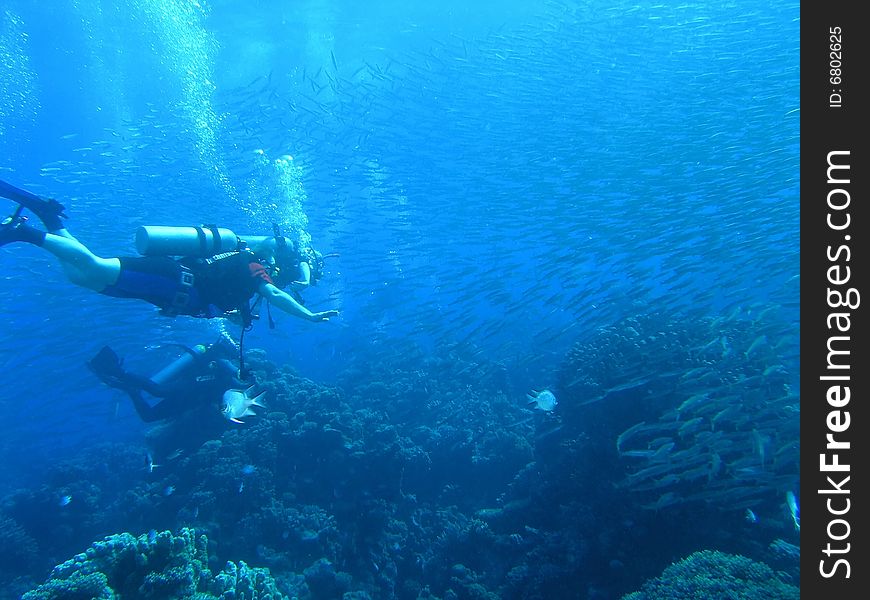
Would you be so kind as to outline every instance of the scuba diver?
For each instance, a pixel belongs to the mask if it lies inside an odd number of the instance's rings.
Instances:
[[[215,226],[189,227],[140,227],[136,235],[136,246],[142,256],[134,257],[104,258],[96,255],[70,233],[63,224],[65,207],[56,200],[43,198],[0,180],[0,195],[19,204],[15,212],[0,223],[0,246],[15,242],[25,242],[44,248],[59,260],[68,279],[75,284],[109,296],[141,299],[160,308],[160,313],[167,316],[185,315],[206,318],[240,316],[243,324],[242,332],[250,328],[255,317],[251,311],[263,299],[288,314],[314,322],[326,321],[339,314],[336,310],[312,312],[301,303],[298,291],[314,283],[322,274],[322,255],[309,248],[300,250],[273,225],[273,236],[238,236],[230,230]],[[42,221],[45,231],[32,227],[21,213],[26,208]],[[252,308],[251,300],[255,295],[260,296]]]
[[[149,377],[126,370],[120,357],[108,346],[104,346],[86,365],[106,385],[124,392],[130,397],[137,415],[145,423],[154,424],[145,432],[148,451],[146,464],[149,472],[163,463],[195,450],[207,441],[219,438],[231,422],[240,423],[239,417],[255,416],[252,406],[264,406],[258,401],[264,394],[251,398],[247,395],[254,386],[241,382],[234,363],[235,349],[226,337],[221,337],[212,345],[182,346],[183,354]]]
[[[235,356],[235,348],[222,337],[211,346],[198,345],[191,348],[184,347],[184,353],[177,359],[150,377],[130,372],[124,369],[122,359],[108,346],[104,346],[86,365],[106,385],[124,392],[129,396],[140,419],[147,423],[177,417],[190,410],[202,408],[220,407],[222,398],[227,391],[245,385],[237,376],[237,368],[231,359]],[[160,400],[152,404],[144,398],[143,393]]]

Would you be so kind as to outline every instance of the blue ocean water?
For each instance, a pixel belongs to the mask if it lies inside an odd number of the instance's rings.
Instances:
[[[138,520],[113,513],[105,529],[57,516],[65,544],[51,547],[49,534],[29,529],[20,505],[68,495],[48,474],[72,460],[96,489],[113,477],[109,467],[92,463],[107,442],[144,456],[147,432],[124,395],[102,385],[83,365],[107,343],[140,372],[153,372],[178,354],[177,344],[209,343],[223,330],[238,338],[236,324],[161,316],[148,304],[102,296],[70,285],[55,260],[36,247],[14,243],[0,248],[3,370],[0,492],[16,529],[37,545],[26,575],[40,583],[51,568],[109,533],[200,527],[219,540],[220,557],[297,574],[322,557],[336,563],[353,548],[365,558],[340,568],[353,578],[348,588],[380,597],[415,597],[426,585],[436,597],[471,597],[473,584],[505,597],[547,597],[608,598],[632,591],[672,562],[696,550],[718,549],[772,562],[767,549],[776,541],[798,545],[785,494],[798,489],[799,4],[739,0],[721,5],[684,2],[322,2],[150,0],[5,1],[0,11],[0,179],[66,204],[69,229],[100,256],[134,255],[133,233],[138,226],[219,224],[240,233],[268,235],[274,222],[305,232],[327,257],[325,278],[304,295],[311,310],[339,309],[340,317],[318,325],[276,313],[274,330],[262,318],[244,340],[275,366],[345,395],[345,409],[324,405],[321,414],[370,410],[383,416],[426,460],[438,490],[416,480],[394,498],[376,484],[422,467],[413,455],[388,466],[359,459],[374,481],[336,467],[355,502],[392,505],[383,528],[361,534],[332,505],[341,485],[303,501],[339,519],[331,544],[298,558],[279,540],[238,546],[217,512],[207,524],[190,496],[175,507],[137,507]],[[410,547],[410,534],[397,532],[401,502],[412,493],[424,513],[457,506],[456,556],[477,545],[516,544],[479,565],[420,550],[445,542],[435,523],[414,535],[421,561],[386,558],[388,542]],[[194,470],[156,475],[142,470],[120,478],[129,491],[151,486],[196,487]],[[527,392],[552,388],[560,402],[552,413],[527,409]],[[417,429],[441,432],[447,422],[467,465]],[[345,434],[347,447],[376,456],[379,442]],[[476,541],[467,520],[485,524],[490,533]],[[93,495],[89,510],[112,512]],[[509,574],[536,584],[498,583]],[[510,505],[510,517],[484,518]],[[510,570],[524,564],[538,579]]]

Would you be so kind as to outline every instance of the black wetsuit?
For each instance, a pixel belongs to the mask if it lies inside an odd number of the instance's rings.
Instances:
[[[235,349],[219,340],[202,354],[188,350],[194,361],[182,364],[183,356],[166,367],[176,369],[173,375],[160,375],[161,379],[167,377],[166,381],[156,382],[151,378],[124,370],[122,359],[107,345],[87,364],[100,380],[112,387],[126,392],[132,400],[136,411],[143,421],[150,422],[176,417],[190,410],[212,406],[218,409],[226,389],[242,387],[235,364],[229,360]],[[144,398],[143,393],[159,400],[153,404]]]
[[[187,411],[211,405],[218,409],[225,390],[243,385],[237,377],[237,371],[234,365],[225,358],[211,361],[202,360],[203,364],[190,374],[186,374],[181,381],[174,381],[166,385],[158,385],[150,379],[133,374],[127,373],[124,378],[129,385],[123,388],[132,400],[136,411],[143,422],[151,422],[175,417]],[[152,405],[143,396],[142,391],[160,400]]]

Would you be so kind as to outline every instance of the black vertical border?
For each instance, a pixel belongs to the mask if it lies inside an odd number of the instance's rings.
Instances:
[[[870,476],[867,466],[870,453],[868,416],[870,361],[866,312],[870,291],[866,285],[868,267],[866,247],[870,231],[867,190],[868,166],[865,140],[869,128],[862,125],[870,111],[864,80],[868,77],[867,44],[870,22],[858,16],[858,1],[804,2],[801,6],[801,159],[801,495],[801,598],[833,600],[866,598],[870,592],[870,535],[864,527],[869,506],[865,492]],[[830,152],[842,152],[832,159],[849,165],[848,183],[829,183],[827,170]],[[845,293],[851,287],[861,295],[857,308],[829,306],[829,289]],[[828,369],[829,337],[849,336],[836,342],[837,348],[849,350],[849,355],[839,355],[838,363],[849,363],[849,369]],[[830,417],[841,428],[848,410],[849,428],[834,435],[837,442],[849,442],[849,449],[826,449]],[[837,409],[828,403],[829,387],[839,384],[850,388],[850,401]],[[829,463],[837,452],[839,464],[849,464],[849,472],[822,472],[820,455],[827,453]],[[828,329],[830,313],[849,313],[838,324],[849,326],[849,332]],[[846,204],[847,197],[841,190],[848,192],[848,206],[835,211],[827,206],[830,193],[834,204]],[[849,227],[838,231],[828,225],[829,213],[834,224],[842,226],[848,211]],[[849,281],[838,285],[830,283],[829,276],[843,279],[849,266]],[[823,375],[847,375],[848,381],[822,380]],[[847,493],[821,493],[833,488],[828,476]],[[841,81],[834,80],[837,61],[841,61]],[[835,51],[836,28],[840,28],[840,50]],[[830,510],[843,511],[848,505],[848,511],[838,516]],[[834,564],[839,558],[848,562],[848,576],[845,563]],[[848,534],[844,540],[830,539]],[[826,554],[829,543],[834,552]]]

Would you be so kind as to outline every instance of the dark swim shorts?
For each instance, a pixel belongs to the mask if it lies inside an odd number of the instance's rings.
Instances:
[[[177,314],[186,314],[195,315],[201,312],[202,303],[199,292],[194,286],[193,274],[176,261],[168,257],[121,257],[120,262],[120,274],[116,283],[106,287],[101,293],[109,296],[125,298],[135,298],[144,300],[165,310]]]

